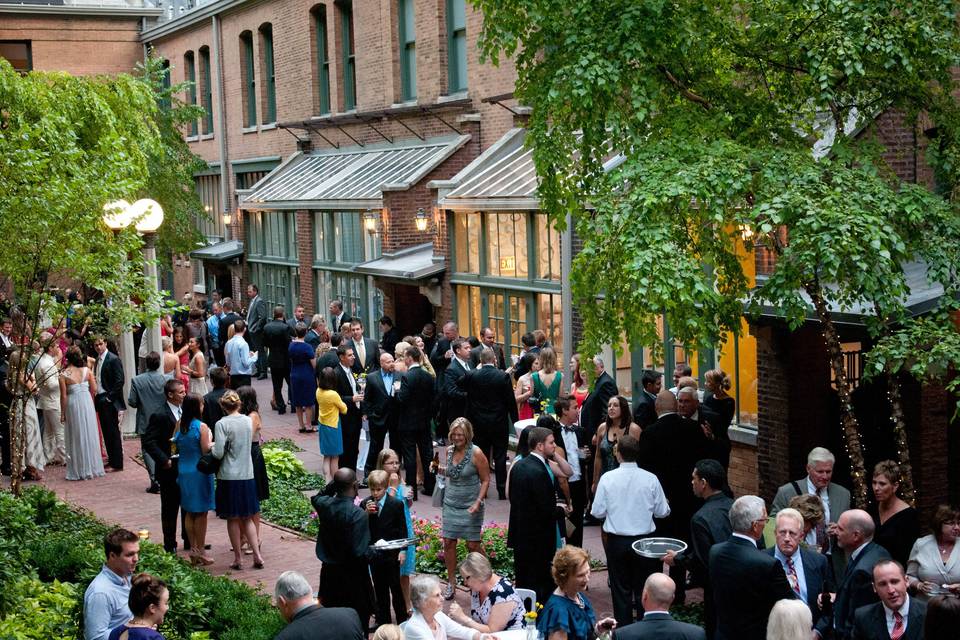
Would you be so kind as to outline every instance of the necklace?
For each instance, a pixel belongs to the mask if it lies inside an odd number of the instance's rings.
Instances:
[[[143,627],[150,628],[154,628],[155,625],[144,620],[134,617],[131,621],[127,623],[127,626]]]

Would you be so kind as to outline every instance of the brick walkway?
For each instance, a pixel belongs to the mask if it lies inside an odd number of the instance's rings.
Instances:
[[[138,439],[124,440],[124,451],[128,459],[123,472],[107,474],[105,478],[82,482],[69,482],[64,479],[65,467],[48,467],[44,483],[65,500],[91,511],[107,522],[113,522],[132,530],[149,529],[152,541],[161,542],[160,509],[160,496],[144,492],[149,483],[146,470],[134,460],[140,448]],[[216,575],[227,575],[264,589],[271,594],[276,580],[283,571],[296,570],[305,575],[314,585],[318,585],[320,564],[314,553],[314,542],[263,522],[261,535],[265,569],[253,570],[251,557],[246,555],[243,570],[239,572],[230,571],[229,565],[233,560],[224,522],[210,513],[207,542],[213,546],[210,553],[216,562],[207,570]],[[269,408],[269,399],[272,389],[269,380],[253,382],[261,402],[265,439],[289,437],[305,450],[298,455],[310,471],[319,472],[321,460],[317,435],[298,433],[296,415],[290,412],[281,417]],[[600,571],[591,576],[589,595],[597,614],[610,614],[612,610],[609,590],[606,584],[606,572]],[[507,522],[509,506],[506,501],[497,500],[495,489],[491,487],[492,497],[487,499],[485,520]],[[604,559],[599,527],[586,527],[584,545],[593,558]],[[415,517],[439,517],[439,509],[433,507],[428,498],[413,503],[412,512]],[[469,594],[462,589],[457,592],[457,601],[469,612]],[[688,601],[700,601],[700,589],[688,594]]]

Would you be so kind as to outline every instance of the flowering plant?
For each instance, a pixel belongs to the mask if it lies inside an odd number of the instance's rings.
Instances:
[[[532,607],[532,610],[524,613],[524,617],[526,621],[534,625],[538,616],[538,612],[543,609],[543,605],[539,602],[535,602]]]
[[[414,535],[417,539],[416,562],[416,572],[446,575],[442,535],[442,527],[439,519],[413,518]],[[481,535],[481,552],[489,558],[494,572],[502,576],[512,578],[514,574],[513,551],[506,546],[507,525],[490,521],[484,524]],[[457,561],[463,560],[467,553],[466,543],[460,540],[457,546]]]

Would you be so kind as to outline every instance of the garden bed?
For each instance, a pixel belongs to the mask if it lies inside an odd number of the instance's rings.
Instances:
[[[0,638],[15,638],[19,640],[82,639],[82,598],[87,586],[100,570],[104,560],[103,538],[112,527],[90,514],[59,500],[54,493],[41,487],[29,487],[18,499],[8,492],[0,492]],[[153,543],[142,542],[138,570],[153,574],[167,582],[170,593],[170,609],[160,630],[168,640],[270,640],[285,626],[269,598],[246,584],[224,577],[215,577],[195,568]]]

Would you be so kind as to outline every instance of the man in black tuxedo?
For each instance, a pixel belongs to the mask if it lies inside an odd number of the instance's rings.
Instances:
[[[692,420],[699,425],[704,432],[710,439],[712,452],[709,457],[718,460],[725,468],[729,468],[729,460],[731,445],[728,435],[729,424],[724,425],[721,415],[700,404],[697,388],[688,386],[680,388],[677,393],[678,413],[685,418]]]
[[[327,637],[348,640],[366,640],[357,612],[353,608],[341,607],[321,607],[317,605],[313,589],[304,576],[294,571],[286,571],[279,576],[275,588],[275,602],[281,616],[288,624],[273,640],[313,640],[322,632]]]
[[[641,598],[644,614],[642,620],[614,630],[613,640],[706,640],[704,629],[695,625],[674,620],[668,610],[673,603],[676,587],[674,581],[665,574],[657,572],[650,575],[645,582]]]
[[[356,356],[353,369],[356,374],[369,373],[379,367],[379,346],[377,342],[364,336],[364,327],[362,321],[358,318],[352,318],[350,325],[352,339],[349,343],[352,347]]]
[[[633,417],[635,422],[643,429],[654,423],[658,417],[655,407],[656,396],[662,389],[662,374],[657,371],[647,369],[643,371],[641,378],[642,389],[637,402],[633,410]]]
[[[465,373],[457,382],[458,389],[466,392],[467,398],[466,415],[473,427],[475,436],[474,441],[495,467],[496,482],[499,499],[506,499],[506,464],[507,448],[510,430],[518,419],[518,410],[509,375],[495,367],[496,355],[491,349],[483,349],[480,358],[480,367]]]
[[[178,460],[171,457],[171,440],[181,413],[181,405],[186,393],[182,382],[176,378],[166,382],[164,388],[166,403],[160,410],[150,416],[146,433],[143,438],[144,449],[154,459],[156,466],[156,477],[160,486],[161,516],[164,550],[174,554],[177,548],[176,537],[177,519],[180,508],[180,490],[177,482],[178,472]],[[189,544],[186,535],[182,533],[185,547]]]
[[[535,590],[538,602],[546,602],[555,587],[551,573],[551,565],[555,550],[558,522],[562,511],[557,505],[557,495],[555,479],[547,464],[547,460],[553,458],[556,448],[554,436],[550,429],[538,427],[531,430],[528,437],[530,454],[514,465],[510,475],[509,499],[510,505],[507,545],[514,550],[516,585]]]
[[[333,368],[337,378],[337,390],[347,407],[347,413],[341,416],[341,430],[343,441],[343,452],[340,457],[341,467],[355,470],[359,452],[359,441],[361,429],[362,417],[360,407],[363,397],[359,390],[353,369],[355,357],[352,347],[345,343],[341,343],[336,352],[338,357],[338,364]]]
[[[454,341],[460,337],[458,326],[455,322],[447,322],[442,329],[442,334],[436,341],[432,350],[428,355],[436,376],[436,387],[438,394],[443,391],[446,378],[444,374],[449,365],[453,361],[454,355],[452,345]],[[453,420],[446,415],[446,408],[441,401],[437,415],[437,423],[436,436],[440,445],[444,444],[448,433],[448,425]]]
[[[589,440],[582,429],[576,423],[579,412],[576,402],[571,398],[560,398],[554,404],[554,409],[557,420],[554,435],[557,448],[562,450],[573,472],[567,480],[571,502],[571,511],[568,517],[575,528],[572,534],[567,536],[567,543],[574,546],[582,546],[584,511],[586,503],[585,455],[581,456],[581,451],[587,451]]]
[[[709,580],[708,571],[710,550],[715,544],[728,540],[732,533],[729,516],[729,512],[734,500],[722,491],[727,485],[727,473],[717,460],[705,459],[697,462],[691,475],[691,485],[695,496],[704,501],[702,506],[694,515],[690,524],[690,546],[681,554],[670,552],[663,558],[664,562],[672,567],[676,565],[691,572],[696,580],[703,586],[704,620],[708,639],[713,639],[716,631],[716,612],[712,586]]]
[[[778,561],[758,549],[757,542],[762,536],[767,517],[766,506],[761,498],[747,495],[741,497],[734,502],[729,514],[733,533],[728,541],[716,544],[711,548],[709,558],[709,577],[713,587],[718,617],[717,640],[765,640],[767,620],[775,603],[782,599],[794,599],[794,594]]]
[[[830,571],[826,556],[813,549],[799,546],[803,539],[804,519],[796,509],[786,508],[777,513],[775,520],[776,545],[764,551],[778,560],[782,566],[788,582],[798,598],[807,603],[813,615],[813,622],[815,625],[821,613],[818,601],[825,584],[830,585]]]
[[[522,351],[516,365],[511,367],[507,372],[512,374],[513,378],[517,380],[524,375],[529,372],[533,362],[533,358],[526,356],[539,354],[540,349],[536,343],[536,338],[532,332],[527,332],[521,336],[521,343]]]
[[[205,395],[203,399],[204,403],[202,415],[202,421],[206,424],[213,430],[213,426],[222,418],[224,414],[219,402],[222,397],[227,390],[226,385],[228,376],[226,371],[222,366],[211,370],[209,375],[213,389]]]
[[[924,623],[926,612],[926,603],[909,597],[907,590],[907,579],[902,565],[893,560],[881,560],[873,566],[873,586],[881,602],[865,606],[856,610],[852,638],[856,640],[891,640],[895,638],[902,640],[922,640],[924,636]],[[888,614],[893,620],[892,630],[888,625]]]
[[[216,363],[222,368],[225,364],[225,346],[228,341],[233,335],[235,321],[242,319],[235,311],[235,306],[232,298],[227,297],[222,299],[221,304],[223,315],[219,320],[218,337],[219,345],[214,352]]]
[[[286,413],[286,402],[283,397],[283,385],[286,380],[289,395],[290,377],[290,369],[289,346],[295,332],[284,319],[284,310],[283,306],[278,305],[274,307],[272,320],[266,323],[263,329],[263,344],[268,350],[268,361],[273,389],[273,395],[271,401],[271,407],[281,415]]]
[[[95,405],[108,457],[109,467],[114,471],[122,471],[124,463],[122,441],[119,424],[126,407],[124,399],[124,371],[119,357],[110,351],[105,338],[97,336],[94,340],[94,347],[98,355],[95,368],[95,375],[97,382],[97,393],[95,399]]]
[[[815,631],[823,638],[832,623],[834,633],[833,637],[837,640],[849,640],[852,636],[856,609],[878,602],[878,597],[873,587],[873,568],[880,560],[889,560],[890,556],[886,549],[872,541],[876,526],[872,518],[865,510],[853,509],[841,514],[835,528],[838,546],[847,554],[848,560],[844,576],[838,583],[833,609],[833,620],[823,615],[815,626]]]
[[[496,367],[502,371],[506,371],[506,359],[502,347],[496,341],[496,334],[492,328],[486,327],[480,330],[479,338],[480,344],[475,348],[471,349],[470,356],[470,365],[475,368],[479,365],[481,352],[484,348],[488,348],[494,351],[496,358],[495,363]]]
[[[456,338],[451,345],[454,355],[444,372],[443,378],[441,402],[442,406],[441,413],[447,422],[447,426],[455,419],[466,415],[467,392],[458,387],[458,381],[469,371],[476,367],[470,363],[471,350],[469,342],[463,338]]]
[[[384,352],[380,355],[379,368],[368,375],[361,410],[368,420],[370,437],[371,439],[364,469],[364,479],[376,468],[377,459],[384,446],[386,437],[389,433],[391,446],[396,447],[398,441],[397,426],[398,417],[395,382],[400,382],[394,371],[394,358],[390,353]]]
[[[407,532],[403,504],[399,498],[386,495],[389,479],[386,471],[378,470],[371,473],[367,480],[372,495],[361,502],[360,506],[368,515],[371,544],[381,540],[395,540],[407,537]],[[401,557],[406,551],[378,551],[370,557],[370,565],[377,605],[375,617],[377,626],[391,623],[390,606],[392,599],[397,625],[408,619],[405,602],[400,583],[400,573]]]
[[[434,379],[419,364],[421,353],[418,347],[412,346],[406,352],[404,356],[407,371],[401,380],[400,388],[397,394],[397,400],[399,411],[398,433],[400,453],[404,468],[406,483],[413,488],[414,500],[417,499],[417,471],[416,464],[419,451],[424,481],[424,493],[432,496],[435,478],[429,467],[433,457],[433,449],[430,434],[430,421],[435,394]]]

